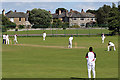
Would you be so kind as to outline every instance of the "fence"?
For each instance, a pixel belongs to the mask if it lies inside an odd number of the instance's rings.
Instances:
[[[15,29],[11,29],[6,32],[3,33],[7,34],[6,33],[12,36],[12,35],[17,34],[19,36],[42,36],[42,33],[45,31],[47,34],[47,36],[55,36],[53,37],[62,36],[68,36],[72,35],[77,36],[81,36],[88,35],[86,36],[97,35],[101,35],[102,33],[107,34],[109,34],[110,31],[108,29],[104,28],[65,28],[67,29],[61,28],[39,28],[35,29],[31,28],[32,29],[18,29],[18,31],[15,31]]]

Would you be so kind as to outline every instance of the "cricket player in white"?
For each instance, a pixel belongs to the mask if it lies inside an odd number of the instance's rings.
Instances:
[[[88,78],[91,78],[91,68],[93,73],[93,78],[95,78],[95,67],[96,55],[93,51],[92,46],[91,48],[90,46],[89,51],[86,55],[87,62],[88,72]]]
[[[6,44],[6,36],[7,35],[3,34],[3,44]]]
[[[44,30],[43,35],[43,40],[45,40],[46,34]]]
[[[111,47],[112,48],[113,46],[114,51],[116,51],[115,46],[111,41],[109,41],[108,46],[108,50],[109,52]]]
[[[72,34],[70,38],[69,36],[69,44],[68,48],[72,48],[72,42],[73,38]]]
[[[14,35],[14,40],[15,44],[18,43],[17,38],[17,34]]]
[[[102,37],[102,43],[104,43],[105,36],[103,32],[101,39]]]
[[[6,34],[6,44],[9,44],[9,35]]]

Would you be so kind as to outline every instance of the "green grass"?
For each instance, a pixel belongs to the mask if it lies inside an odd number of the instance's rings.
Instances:
[[[101,37],[74,37],[73,44],[73,48],[75,45],[74,43],[77,43],[77,46],[80,47],[87,47],[83,49],[77,48],[70,49],[64,48],[58,48],[33,46],[29,46],[11,45],[3,45],[2,48],[2,56],[3,62],[2,66],[3,66],[2,70],[3,72],[2,74],[4,78],[68,78],[72,77],[87,78],[87,68],[85,56],[88,51],[88,49],[91,45],[94,49],[94,53],[95,52],[97,56],[96,65],[96,77],[99,78],[117,78],[118,76],[118,45],[117,47],[118,42],[118,38],[117,36],[107,37],[106,35],[106,39],[104,44],[101,44]],[[42,39],[42,37],[20,37],[18,38],[19,44],[44,45],[45,46],[62,46],[67,47],[68,45],[68,37],[47,37],[45,42]],[[109,51],[111,52],[106,51],[107,49],[107,44],[109,40],[110,40],[115,43],[117,51]]]
[[[106,29],[78,29],[74,30],[45,30],[47,34],[102,34],[103,33],[108,34],[110,31]],[[3,34],[42,34],[44,30],[31,30],[27,31],[13,31],[3,32]]]

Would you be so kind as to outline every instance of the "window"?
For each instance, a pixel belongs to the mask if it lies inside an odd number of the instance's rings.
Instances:
[[[21,21],[21,18],[19,18],[19,21]]]
[[[28,18],[25,18],[25,21],[28,21]]]
[[[10,18],[10,21],[13,22],[14,22],[14,18]]]
[[[73,20],[78,20],[75,18],[73,18]]]
[[[74,25],[77,25],[77,23],[74,23]]]
[[[93,19],[94,18],[90,19],[93,20]]]
[[[80,18],[80,20],[84,20],[84,18]]]
[[[83,23],[81,23],[80,26],[85,26],[85,24]]]

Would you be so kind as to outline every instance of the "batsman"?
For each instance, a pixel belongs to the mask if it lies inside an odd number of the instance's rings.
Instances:
[[[73,38],[72,34],[70,38],[69,36],[69,43],[68,48],[72,48],[72,42]]]

